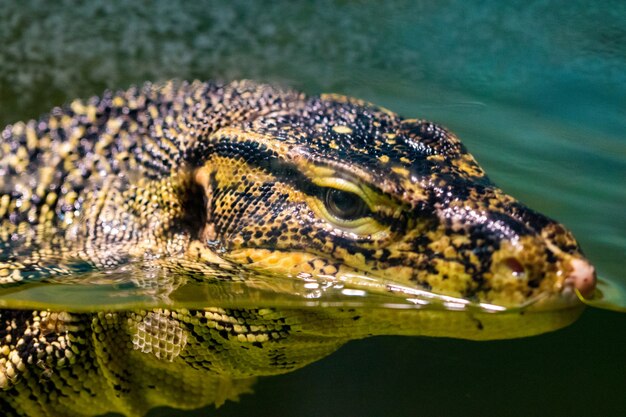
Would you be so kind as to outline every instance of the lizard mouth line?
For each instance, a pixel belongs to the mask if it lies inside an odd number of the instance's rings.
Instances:
[[[504,305],[443,294],[413,286],[344,264],[339,272],[331,274],[320,272],[302,272],[297,270],[294,263],[289,264],[290,255],[308,255],[316,259],[331,260],[320,254],[314,254],[257,247],[244,250],[236,250],[228,252],[225,257],[230,260],[241,258],[243,253],[249,262],[242,265],[245,269],[256,272],[280,275],[284,275],[289,278],[297,278],[301,280],[304,288],[326,291],[339,290],[341,294],[356,297],[366,297],[370,295],[384,295],[401,302],[400,307],[437,309],[453,311],[474,311],[490,313],[518,313],[524,311],[539,311],[546,312],[571,308],[578,308],[583,305],[573,291],[564,291],[556,293],[542,293],[530,298],[526,302],[515,305]],[[249,257],[250,250],[257,251],[270,251],[276,261],[269,260],[265,257],[255,260]],[[284,263],[280,262],[281,257]]]

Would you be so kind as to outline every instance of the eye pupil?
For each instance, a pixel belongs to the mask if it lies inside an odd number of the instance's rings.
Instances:
[[[368,212],[368,208],[365,202],[357,195],[351,192],[347,192],[332,188],[326,190],[324,202],[328,211],[334,216],[344,220],[352,220],[366,216]]]

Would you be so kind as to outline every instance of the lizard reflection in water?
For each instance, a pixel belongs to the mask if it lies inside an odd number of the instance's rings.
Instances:
[[[123,265],[134,265],[136,276],[156,271],[164,280],[174,276],[179,280],[228,279],[245,270],[302,280],[304,276],[340,280],[355,289],[382,282],[387,290],[407,288],[482,306],[502,306],[514,311],[500,314],[477,310],[353,308],[220,308],[84,312],[5,309],[0,311],[0,404],[6,415],[93,415],[111,411],[140,416],[159,404],[188,409],[232,399],[249,390],[255,376],[285,373],[328,355],[349,340],[384,334],[487,339],[520,337],[550,331],[573,322],[583,309],[574,289],[587,296],[594,290],[595,274],[570,233],[562,225],[527,208],[494,186],[452,132],[427,121],[403,118],[383,108],[343,96],[325,95],[315,97],[245,81],[225,85],[210,83],[171,83],[119,92],[57,108],[40,120],[14,124],[3,129],[0,147],[0,284],[6,288],[28,282],[62,279],[78,272],[111,270]]]

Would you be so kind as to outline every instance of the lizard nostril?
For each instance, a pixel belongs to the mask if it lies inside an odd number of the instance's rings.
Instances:
[[[524,274],[525,270],[524,266],[522,264],[519,260],[513,257],[510,257],[506,258],[502,261],[505,266],[511,270],[514,276],[519,276],[523,274]]]

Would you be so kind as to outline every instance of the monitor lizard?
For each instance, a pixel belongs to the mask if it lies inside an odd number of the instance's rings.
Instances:
[[[244,271],[301,280],[305,277],[385,283],[387,291],[406,287],[452,300],[442,309],[216,307],[79,312],[54,310],[0,309],[0,404],[6,416],[87,416],[113,411],[136,417],[161,404],[190,409],[235,398],[249,390],[255,376],[286,373],[329,354],[349,340],[384,334],[450,337],[482,340],[528,336],[560,328],[574,321],[584,307],[574,292],[589,295],[595,286],[595,273],[570,232],[562,225],[532,210],[498,189],[451,131],[425,120],[403,118],[382,107],[340,95],[307,96],[298,92],[243,80],[226,84],[195,81],[148,85],[69,103],[36,120],[8,125],[0,135],[0,289],[28,282],[69,279],[79,272],[110,270],[130,264],[138,274],[160,270],[160,276],[199,280]],[[485,309],[463,310],[464,301]],[[489,312],[489,306],[510,309],[504,313]]]

